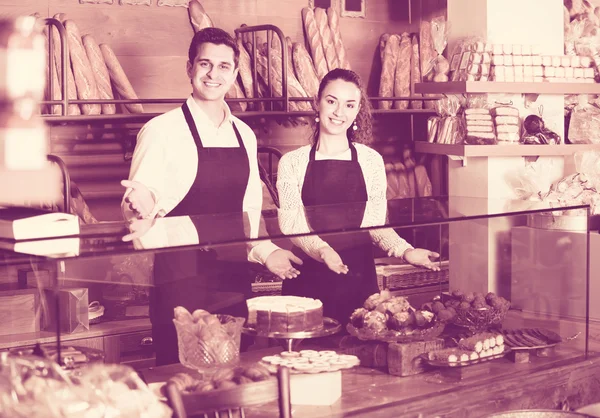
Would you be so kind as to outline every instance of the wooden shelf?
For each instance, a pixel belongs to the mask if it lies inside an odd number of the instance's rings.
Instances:
[[[90,325],[90,330],[88,331],[70,334],[61,334],[61,342],[66,341],[71,341],[90,338],[101,337],[112,335],[129,333],[133,332],[151,330],[151,325],[150,320],[146,318],[138,319],[110,321]],[[43,344],[56,342],[56,333],[48,331],[39,331],[41,332],[5,335],[0,336],[0,350],[18,347],[32,346],[38,343]]]
[[[600,83],[562,83],[540,82],[466,82],[445,82],[437,83],[433,82],[423,83],[416,83],[414,88],[416,93],[423,94],[464,94],[491,93],[500,94],[504,93],[521,94],[553,94],[557,95],[572,94],[600,94]]]
[[[438,144],[421,141],[415,141],[415,151],[421,153],[443,155],[454,157],[501,157],[534,156],[553,156],[570,155],[576,152],[592,150],[600,150],[600,145],[596,144],[572,144],[550,145],[524,145],[520,144],[502,145],[474,145],[452,144]]]

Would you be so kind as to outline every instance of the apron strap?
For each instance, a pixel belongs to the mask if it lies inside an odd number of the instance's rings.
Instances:
[[[348,139],[349,149],[350,147],[351,153],[351,161],[356,162],[358,161],[357,151],[354,145],[350,139]],[[318,140],[311,148],[309,155],[309,162],[311,161],[315,161],[316,155],[316,148],[318,144]]]
[[[200,149],[204,148],[196,125],[192,116],[189,108],[186,102],[182,106],[182,111],[183,111],[186,122],[194,140],[198,148]]]
[[[234,130],[240,149],[244,149],[245,151],[245,147],[240,133],[234,122],[232,121],[233,130]]]

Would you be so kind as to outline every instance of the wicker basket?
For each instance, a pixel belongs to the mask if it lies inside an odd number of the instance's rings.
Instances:
[[[367,328],[357,328],[350,324],[347,325],[347,331],[352,335],[363,341],[378,341],[392,343],[394,342],[405,343],[421,341],[429,341],[434,339],[441,335],[445,328],[445,324],[437,321],[430,327],[416,330],[410,334],[406,334],[399,331],[391,330],[386,330],[379,332],[375,332]]]
[[[499,308],[495,308],[491,307],[479,309],[456,309],[457,314],[453,321],[454,325],[465,328],[472,332],[481,332],[486,330],[491,327],[499,325],[504,319],[510,307],[508,304]]]

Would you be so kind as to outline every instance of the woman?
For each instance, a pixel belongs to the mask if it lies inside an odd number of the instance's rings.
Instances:
[[[350,70],[336,69],[328,73],[321,82],[317,99],[317,113],[313,144],[302,147],[283,156],[279,164],[277,186],[281,205],[279,221],[282,232],[286,234],[298,234],[324,230],[335,231],[352,228],[384,225],[387,210],[385,166],[381,155],[366,145],[372,138],[370,107],[358,75]],[[296,237],[291,241],[309,256],[300,270],[302,275],[283,282],[283,294],[318,298],[324,303],[324,315],[345,323],[353,310],[360,306],[369,295],[378,291],[373,249],[373,241],[391,256],[403,258],[408,263],[433,270],[440,270],[431,260],[440,256],[436,253],[423,249],[415,249],[390,228],[333,235]]]

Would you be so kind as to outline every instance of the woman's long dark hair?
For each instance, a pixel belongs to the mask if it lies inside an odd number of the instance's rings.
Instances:
[[[357,115],[356,120],[357,131],[354,131],[352,125],[347,131],[347,136],[351,142],[366,144],[371,143],[373,138],[372,125],[371,106],[364,89],[361,78],[354,71],[338,68],[329,72],[322,80],[320,84],[317,99],[319,102],[322,96],[322,92],[329,83],[336,80],[341,80],[352,83],[358,87],[361,92],[360,109]],[[315,123],[311,142],[315,143],[318,141],[320,130],[319,123]]]

